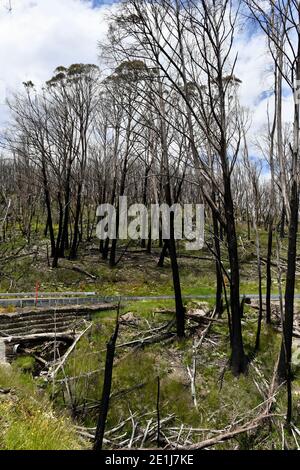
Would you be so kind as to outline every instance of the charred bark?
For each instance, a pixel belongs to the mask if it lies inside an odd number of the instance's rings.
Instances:
[[[93,449],[94,451],[98,451],[102,450],[105,428],[109,407],[111,388],[114,358],[116,341],[118,336],[119,324],[117,317],[117,321],[114,333],[107,344],[106,360],[104,376],[104,381],[100,409],[96,431]]]

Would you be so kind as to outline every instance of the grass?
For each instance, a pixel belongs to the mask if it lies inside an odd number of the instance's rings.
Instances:
[[[0,291],[33,292],[37,281],[40,282],[40,291],[62,292],[66,290],[79,291],[94,291],[103,296],[144,295],[173,295],[172,277],[169,258],[165,259],[165,267],[157,268],[157,256],[133,251],[128,251],[116,267],[110,268],[107,262],[103,261],[95,248],[81,247],[78,260],[71,262],[66,259],[60,261],[58,270],[47,266],[45,242],[41,242],[38,238],[34,242],[40,245],[40,251],[37,256],[20,258],[11,261],[5,265],[5,276],[0,277]],[[179,251],[183,256],[179,257],[180,276],[183,295],[213,295],[216,287],[215,270],[215,262],[207,248],[196,252],[192,252],[192,257],[199,257],[199,259],[191,258],[191,253],[185,253],[183,245],[179,245]],[[248,294],[257,293],[257,275],[255,246],[253,240],[248,241],[245,234],[245,227],[239,227],[240,242],[239,255],[240,253],[241,294]],[[267,243],[267,234],[261,229],[261,248],[262,256],[266,257]],[[96,276],[96,280],[90,279],[82,274],[72,270],[73,265],[78,266]],[[273,273],[274,279],[272,287],[272,293],[278,293],[277,282]],[[286,238],[282,245],[282,257],[286,257]],[[296,291],[300,293],[300,279],[296,279]],[[223,247],[224,257],[224,266],[227,267],[225,247]],[[265,292],[265,276],[263,276],[263,292]],[[155,253],[159,253],[159,248],[155,247]],[[93,247],[97,246],[95,241]],[[263,275],[265,269],[263,265]]]
[[[35,360],[32,356],[19,356],[15,361],[14,363],[16,367],[20,369],[23,372],[29,372],[33,373],[35,366],[36,361]]]
[[[193,339],[188,337],[183,341],[166,344],[159,343],[136,349],[127,347],[117,348],[113,375],[112,396],[106,429],[112,429],[121,421],[127,419],[131,412],[138,416],[139,426],[145,427],[150,416],[156,416],[157,379],[159,375],[161,386],[160,409],[162,418],[173,415],[170,426],[177,427],[212,429],[223,429],[238,419],[250,419],[256,412],[250,412],[263,402],[263,397],[254,382],[261,382],[251,364],[247,375],[236,378],[226,368],[229,356],[228,335],[226,323],[214,323],[210,336],[211,342],[204,343],[197,357],[197,369],[196,390],[198,409],[194,406],[191,394],[187,366],[191,365]],[[0,383],[1,388],[12,387],[17,393],[11,395],[9,400],[0,400],[0,447],[4,449],[70,449],[86,447],[86,443],[79,441],[68,417],[68,395],[64,386],[58,380],[56,384],[54,409],[47,397],[46,391],[40,382],[33,379],[29,372],[34,365],[26,356],[15,361],[12,370],[1,370]],[[95,426],[97,418],[97,409],[88,407],[100,400],[102,390],[106,343],[114,330],[115,312],[99,312],[94,319],[94,326],[80,342],[66,364],[65,375],[72,377],[93,371],[98,371],[89,377],[84,376],[69,383],[76,409],[76,420],[80,425]],[[131,312],[131,319],[136,322],[136,327],[121,326],[118,345],[130,341],[136,334],[161,325],[173,318],[171,313],[158,313],[159,309],[171,309],[172,301],[141,301],[125,305],[122,313]],[[280,345],[280,335],[271,328],[263,324],[260,350],[253,363],[259,369],[266,380],[270,382]],[[254,435],[238,437],[236,441],[229,441],[217,446],[222,449],[232,449],[233,445],[240,449],[278,449],[281,445],[281,435],[276,428],[265,425]],[[246,353],[252,354],[256,330],[256,312],[247,307],[244,322],[244,337]],[[298,427],[300,420],[297,399],[300,388],[299,368],[295,367],[294,392],[294,419]],[[276,413],[284,413],[286,405],[284,388],[277,397]],[[204,430],[189,439],[201,441],[212,434]],[[133,433],[130,420],[122,430],[125,439]],[[292,437],[287,434],[285,439],[293,449]],[[63,373],[57,380],[64,377]]]
[[[26,256],[14,259],[6,263],[4,271],[5,275],[0,277],[0,291],[23,291],[33,292],[37,281],[39,282],[41,291],[54,291],[62,292],[66,290],[81,291],[95,291],[100,295],[116,296],[123,295],[171,295],[173,291],[172,277],[169,258],[165,259],[165,267],[157,268],[157,255],[160,250],[158,246],[154,246],[154,254],[139,253],[135,251],[138,246],[128,251],[123,257],[120,263],[113,269],[109,267],[107,262],[102,260],[96,248],[98,244],[97,240],[92,241],[89,246],[84,245],[80,248],[78,260],[72,262],[65,259],[60,261],[58,270],[47,266],[46,248],[47,240],[41,239],[40,234],[33,234],[32,244],[39,247],[39,253],[35,256]],[[183,295],[214,295],[216,285],[215,276],[215,262],[209,250],[205,247],[199,251],[185,253],[184,243],[178,242],[178,249],[181,256],[179,260],[181,282]],[[238,226],[241,281],[241,293],[257,293],[257,275],[255,245],[252,232],[251,240],[247,240],[245,225]],[[267,245],[267,234],[262,227],[260,231],[262,257],[266,257]],[[71,270],[74,265],[79,266],[97,277],[95,281],[82,274]],[[24,241],[18,236],[14,242],[14,249],[24,245]],[[228,268],[226,247],[222,246],[224,266]],[[287,239],[284,239],[282,245],[282,257],[286,256]],[[12,249],[12,241],[2,245],[2,249]],[[274,293],[278,291],[275,278],[272,289]],[[300,293],[300,279],[297,279],[296,288]],[[265,280],[263,275],[263,289],[265,292]],[[120,250],[124,249],[119,245]]]
[[[86,448],[86,443],[76,435],[73,425],[68,417],[63,412],[59,415],[55,412],[51,403],[47,395],[37,384],[29,373],[24,373],[25,361],[18,360],[12,368],[0,367],[0,388],[5,389],[10,389],[10,393],[4,394],[0,392],[0,450],[64,450],[81,449]],[[27,370],[28,363],[25,369]]]
[[[157,394],[157,376],[161,385],[160,408],[162,418],[172,415],[170,425],[209,429],[189,437],[193,441],[199,441],[214,434],[212,430],[222,430],[238,419],[248,420],[256,414],[255,409],[264,399],[256,384],[262,381],[251,364],[248,374],[237,379],[228,370],[229,344],[227,323],[213,324],[210,334],[210,341],[204,343],[197,357],[196,392],[198,407],[194,406],[187,367],[192,365],[193,338],[189,337],[180,342],[159,343],[137,348],[125,347],[117,348],[114,367],[111,404],[107,424],[108,430],[129,417],[131,412],[136,413],[140,427],[145,427],[150,416],[155,418]],[[65,378],[62,372],[57,379],[54,397],[52,387],[47,387],[32,378],[31,373],[34,369],[34,362],[28,355],[17,359],[11,371],[0,370],[0,387],[13,387],[16,392],[5,399],[0,396],[0,447],[5,449],[84,448],[87,444],[79,439],[74,430],[70,417],[70,390],[73,402],[73,417],[77,423],[87,426],[94,426],[97,419],[97,405],[101,396],[105,358],[106,344],[113,331],[115,322],[115,312],[99,312],[94,318],[93,328],[81,340],[65,366],[65,375],[72,378],[82,376],[69,382],[69,392],[60,380]],[[119,265],[112,269],[100,259],[98,253],[87,248],[82,248],[78,261],[72,263],[67,260],[61,261],[59,270],[48,269],[43,249],[35,259],[23,258],[4,267],[13,279],[11,290],[33,291],[36,280],[40,281],[42,291],[62,291],[66,290],[95,291],[101,295],[156,295],[173,294],[171,272],[168,258],[164,268],[157,268],[155,257],[133,252],[126,254]],[[137,302],[127,302],[122,313],[130,312],[134,321],[131,325],[121,326],[118,344],[123,344],[152,328],[159,327],[173,318],[173,313],[158,313],[159,309],[173,310],[174,300],[148,300]],[[214,264],[207,249],[192,254],[209,259],[179,258],[180,272],[183,296],[215,294]],[[257,432],[239,436],[236,440],[217,445],[222,449],[281,449],[281,433],[276,426],[264,425]],[[252,363],[267,381],[271,380],[280,345],[280,334],[263,324],[261,336],[261,348]],[[257,279],[255,249],[253,242],[246,239],[244,230],[238,229],[241,236],[240,258],[241,262],[241,293],[257,293]],[[243,331],[246,353],[252,357],[256,331],[256,311],[246,307]],[[300,367],[294,364],[294,422],[299,426]],[[286,407],[285,391],[283,387],[277,397],[276,412],[284,415]],[[71,269],[74,264],[97,276],[94,281]],[[0,290],[8,290],[11,281],[3,276],[0,280]],[[132,434],[132,424],[130,419],[122,430],[126,438]],[[265,257],[267,242],[266,233],[261,231],[262,252]],[[296,446],[291,435],[286,434],[286,440],[291,449]],[[213,308],[214,298],[208,300],[208,306]],[[187,306],[198,305],[188,299]],[[272,291],[278,291],[275,280]],[[296,287],[300,288],[299,278]],[[146,442],[149,447],[154,443]]]
[[[256,408],[265,400],[256,384],[262,382],[252,364],[258,369],[267,382],[271,381],[280,345],[280,334],[263,324],[260,351],[250,365],[248,374],[235,378],[227,368],[229,353],[228,335],[226,322],[214,324],[210,336],[214,343],[204,343],[197,357],[197,369],[196,390],[198,409],[193,405],[187,366],[191,366],[193,339],[188,337],[183,341],[166,344],[158,343],[135,349],[127,347],[117,348],[113,376],[112,395],[107,425],[108,430],[113,428],[132,413],[136,415],[140,427],[144,429],[151,415],[155,420],[157,392],[157,377],[160,377],[161,394],[160,399],[160,410],[162,418],[173,415],[170,425],[174,427],[199,428],[217,430],[222,430],[238,419],[249,420],[257,414]],[[106,342],[114,330],[114,315],[98,313],[91,334],[81,341],[66,367],[66,375],[73,377],[82,373],[98,369],[97,373],[88,379],[84,376],[72,384],[72,393],[79,411],[85,408],[85,412],[76,414],[81,425],[94,426],[98,415],[94,408],[88,411],[90,405],[100,400],[103,380]],[[172,318],[172,314],[157,314],[158,307],[168,309],[172,304],[168,301],[156,303],[146,301],[126,305],[125,312],[130,311],[138,328],[122,326],[119,334],[118,345],[131,340],[137,334],[164,323]],[[240,449],[262,449],[281,448],[281,432],[274,426],[270,431],[267,423],[253,436],[247,437],[241,436],[235,441],[219,444],[217,448],[232,449],[233,444]],[[244,323],[244,337],[246,353],[252,356],[256,330],[256,312],[247,308]],[[299,387],[299,372],[295,370],[294,390],[295,406],[295,424],[300,425],[300,417],[297,411],[297,395]],[[277,398],[276,413],[284,414],[286,407],[285,392],[283,388]],[[130,420],[122,430],[125,439],[131,436],[132,428]],[[189,440],[202,440],[212,433],[202,431]],[[61,393],[57,392],[57,406],[65,410],[65,403],[61,399]],[[287,434],[286,439],[291,447],[295,446],[294,439]]]

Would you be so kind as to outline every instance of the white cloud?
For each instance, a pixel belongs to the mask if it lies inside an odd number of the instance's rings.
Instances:
[[[261,34],[257,34],[250,38],[245,35],[238,36],[235,44],[235,48],[238,52],[238,58],[236,68],[236,74],[242,81],[240,88],[240,94],[243,105],[251,107],[254,106],[262,92],[270,89],[272,85],[272,75],[268,71],[270,68],[270,60],[265,47],[265,37]]]
[[[242,81],[239,91],[240,100],[242,105],[250,110],[251,127],[248,133],[248,137],[253,151],[253,145],[266,128],[268,120],[268,112],[271,120],[274,112],[274,97],[273,93],[274,81],[272,58],[267,49],[266,36],[261,30],[257,30],[256,32],[249,36],[249,31],[245,28],[237,35],[234,46],[235,52],[238,52],[238,58],[236,66],[235,73]],[[292,121],[293,115],[293,98],[290,90],[287,89],[286,95],[283,99],[283,118],[285,122]]]
[[[75,62],[94,63],[98,62],[97,42],[104,37],[107,28],[106,13],[106,7],[92,8],[92,1],[86,0],[12,0],[12,9],[10,13],[4,4],[9,5],[9,0],[1,0],[0,7],[0,119],[3,123],[5,113],[5,97],[10,90],[22,87],[22,81],[31,80],[36,84],[40,84],[51,77],[53,70],[59,65],[69,65]]]
[[[110,7],[92,8],[93,4],[107,3],[112,5],[115,0],[12,0],[12,13],[8,11],[9,0],[0,0],[0,126],[4,122],[7,111],[4,104],[6,96],[8,92],[22,87],[22,81],[31,80],[38,85],[50,78],[53,71],[58,65],[69,65],[74,62],[97,63],[98,57],[97,42],[104,38],[107,28],[107,14]],[[235,73],[242,81],[240,88],[241,104],[250,109],[252,116],[252,122],[250,138],[257,136],[267,121],[267,105],[271,113],[273,107],[273,99],[268,99],[266,93],[271,90],[273,77],[270,71],[270,64],[271,60],[266,48],[266,42],[264,34],[259,30],[249,36],[249,29],[245,26],[237,32],[234,47],[238,54],[238,58]],[[284,114],[286,121],[292,117],[292,98],[286,98],[284,105]]]

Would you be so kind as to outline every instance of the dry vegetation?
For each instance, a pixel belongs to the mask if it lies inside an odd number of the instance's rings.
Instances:
[[[258,426],[247,432],[240,432],[244,426],[251,426],[265,410],[280,346],[278,303],[273,303],[272,326],[263,325],[259,355],[255,356],[254,349],[258,302],[252,301],[252,306],[246,306],[242,322],[246,353],[251,360],[247,375],[237,378],[233,377],[228,368],[229,342],[226,312],[211,323],[208,319],[213,311],[214,297],[206,301],[186,300],[188,314],[186,339],[180,341],[176,340],[175,313],[172,300],[149,300],[124,303],[120,313],[120,327],[114,364],[111,400],[105,435],[104,448],[157,446],[157,377],[160,378],[160,422],[159,445],[168,448],[198,445],[209,440],[206,446],[221,449],[281,449],[283,445],[293,450],[299,438],[296,431],[291,434],[282,428],[286,407],[286,395],[284,386],[276,391],[270,414],[275,416],[258,421]],[[12,388],[10,392],[1,394],[3,428],[1,446],[5,448],[79,448],[91,446],[97,420],[102,388],[107,341],[114,330],[116,311],[94,314],[92,327],[81,339],[62,370],[48,383],[36,375],[35,358],[23,354],[14,362],[12,370],[2,371],[0,385],[3,390]],[[83,288],[110,295],[148,295],[172,293],[168,260],[164,269],[157,268],[154,254],[148,259],[136,249],[126,255],[118,267],[111,271],[93,250],[85,249],[76,264],[97,276],[94,281],[80,273],[69,271],[70,279],[64,271],[64,282],[59,289]],[[179,257],[185,295],[214,293],[214,277],[209,276],[212,262],[207,251],[195,254],[207,260]],[[45,260],[40,253],[37,257],[26,257],[19,261],[20,272],[26,269],[26,277],[19,277],[20,288],[30,287],[29,279],[35,279],[37,266],[44,290],[52,290],[52,268],[44,269]],[[255,257],[251,250],[253,245],[244,239],[243,267],[244,293],[255,290]],[[297,343],[295,343],[293,393],[294,399],[293,422],[296,427],[300,425],[298,398],[300,391],[300,371],[297,365]],[[21,416],[27,417],[31,412],[32,416],[22,431],[15,424]],[[226,434],[238,431],[234,438],[218,442]],[[73,422],[71,429],[67,423],[71,418]],[[45,404],[40,406],[40,396]],[[61,431],[57,437],[57,425]]]

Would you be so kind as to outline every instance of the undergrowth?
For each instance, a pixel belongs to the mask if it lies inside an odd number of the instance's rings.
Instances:
[[[64,413],[56,413],[47,395],[39,386],[29,373],[24,373],[19,369],[20,361],[19,364],[14,364],[12,368],[5,366],[0,367],[0,387],[2,390],[0,394],[0,450],[63,450],[82,449],[86,447],[85,441],[77,436],[73,425],[69,417]]]

